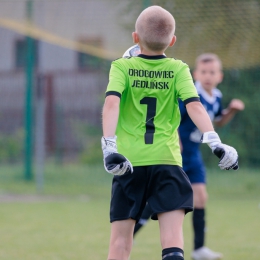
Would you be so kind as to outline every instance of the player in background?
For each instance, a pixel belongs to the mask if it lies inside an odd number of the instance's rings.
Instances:
[[[205,236],[205,210],[207,198],[206,185],[206,172],[199,148],[200,145],[201,133],[190,118],[184,104],[180,99],[179,104],[181,115],[181,121],[179,129],[179,133],[182,144],[183,168],[191,182],[194,194],[194,208],[192,221],[194,233],[194,250],[191,257],[195,260],[208,260],[221,259],[223,254],[215,252],[204,246]],[[222,66],[221,62],[217,55],[210,53],[206,53],[199,56],[196,60],[194,73],[195,85],[200,97],[201,102],[207,111],[212,121],[219,127],[223,126],[231,120],[237,112],[244,109],[244,103],[238,99],[232,99],[227,109],[222,109],[222,94],[217,88],[218,84],[223,80]],[[147,204],[138,223],[135,224],[134,235],[147,223],[152,213],[151,209],[148,204]],[[124,54],[123,57],[137,56],[140,51],[139,45],[131,46]]]
[[[192,258],[195,260],[213,260],[222,258],[222,253],[215,252],[205,246],[205,209],[207,200],[206,181],[206,173],[204,163],[200,151],[200,138],[201,134],[190,118],[183,102],[180,100],[179,104],[181,115],[181,121],[179,129],[179,133],[182,146],[183,168],[187,174],[192,185],[194,197],[194,209],[192,218],[192,222],[194,234],[194,249],[192,253]],[[244,103],[238,99],[233,99],[226,109],[222,109],[222,93],[216,88],[222,81],[223,77],[221,61],[218,56],[212,53],[205,53],[197,57],[195,64],[195,69],[193,75],[196,88],[200,97],[201,102],[207,111],[209,116],[216,126],[221,127],[228,123],[234,116],[237,112],[244,109]]]
[[[139,219],[147,201],[152,209],[152,219],[158,220],[159,224],[162,250],[162,260],[184,260],[182,227],[185,214],[193,209],[193,194],[191,185],[185,173],[182,169],[182,161],[179,144],[178,131],[180,116],[178,105],[179,98],[184,102],[190,117],[203,134],[202,142],[208,144],[214,154],[220,158],[219,167],[226,170],[238,168],[238,155],[234,148],[221,143],[219,136],[215,131],[206,110],[200,102],[187,64],[175,59],[167,58],[163,53],[169,46],[173,46],[176,40],[174,18],[168,11],[158,6],[151,6],[143,11],[136,20],[135,31],[132,35],[134,42],[140,46],[141,54],[128,59],[122,58],[112,62],[103,113],[103,136],[101,140],[105,170],[113,175],[112,192],[110,210],[111,231],[108,260],[128,260],[132,246],[134,226]],[[175,198],[166,200],[164,198]]]

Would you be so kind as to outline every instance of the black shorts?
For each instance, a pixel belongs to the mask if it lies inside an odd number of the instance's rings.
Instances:
[[[132,218],[137,221],[140,219],[143,210],[147,202],[148,202],[153,213],[152,215],[152,219],[157,220],[157,214],[160,213],[171,211],[179,209],[184,209],[186,213],[193,210],[193,194],[190,182],[187,176],[181,167],[172,165],[155,165],[151,166],[135,166],[133,173],[127,173],[121,176],[113,176],[112,193],[110,209],[110,222]]]

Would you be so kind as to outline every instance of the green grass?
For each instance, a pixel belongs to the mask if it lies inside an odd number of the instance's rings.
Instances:
[[[0,251],[0,259],[13,260],[74,259],[79,260],[83,259],[100,260],[106,259],[110,232],[109,215],[110,188],[112,177],[103,170],[102,166],[88,166],[71,164],[59,165],[47,164],[45,174],[44,190],[38,197],[35,181],[28,182],[23,180],[23,170],[20,165],[8,166],[0,166],[0,223],[1,236]],[[208,172],[208,183],[209,201],[207,211],[207,245],[215,250],[221,251],[227,260],[258,259],[260,254],[259,237],[260,223],[260,176],[258,170],[242,170],[238,172],[231,172],[216,170]],[[146,227],[137,235],[130,260],[159,260],[161,252],[158,226],[156,221],[150,221]],[[190,253],[192,245],[191,214],[187,214],[184,225],[185,249],[186,259],[190,259]],[[5,194],[11,194],[11,202],[5,201]],[[17,198],[21,199],[24,195],[28,196],[18,203]],[[30,202],[29,198],[35,198],[39,201]]]

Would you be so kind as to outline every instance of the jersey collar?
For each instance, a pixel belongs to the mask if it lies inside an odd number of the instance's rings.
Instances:
[[[200,82],[196,81],[195,84],[195,86],[198,92],[198,94],[200,94],[208,103],[213,104],[214,104],[214,103],[216,100],[216,95],[213,94],[215,94],[214,92],[214,88],[213,91],[212,96],[209,95],[202,86]]]
[[[142,54],[140,54],[137,56],[145,59],[162,59],[167,57],[164,55],[158,55],[150,56]]]

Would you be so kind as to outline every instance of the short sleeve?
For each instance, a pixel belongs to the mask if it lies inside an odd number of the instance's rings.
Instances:
[[[178,98],[179,98],[183,101],[184,101],[191,98],[197,98],[199,97],[196,89],[194,85],[193,81],[188,65],[184,63],[181,64],[182,67],[178,72],[176,76],[176,86],[178,94]]]
[[[182,102],[179,98],[178,103],[179,101],[179,106],[181,117],[183,118],[186,113],[187,113],[186,108],[183,102],[183,100]]]
[[[123,66],[120,66],[120,64],[117,60],[112,62],[110,71],[109,76],[109,82],[107,87],[106,94],[113,93],[117,93],[121,96],[124,90],[125,90],[126,82],[126,75],[124,71]]]

